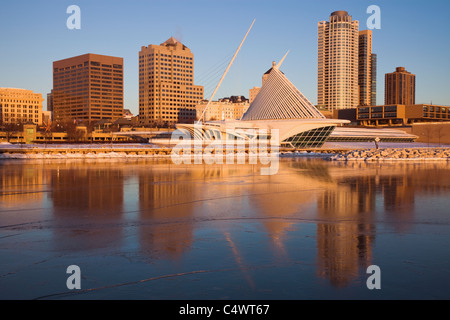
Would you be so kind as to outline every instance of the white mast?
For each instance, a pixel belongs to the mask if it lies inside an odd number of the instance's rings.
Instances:
[[[289,49],[281,60],[277,65],[277,66],[275,67],[279,69],[285,59],[289,52]]]
[[[219,82],[214,91],[212,95],[208,101],[202,113],[202,114],[197,123],[200,123],[203,118],[206,111],[213,98],[221,84],[227,73],[232,64],[240,49],[250,31],[255,21],[255,19],[254,19],[251,25],[241,43],[235,53],[228,66]]]

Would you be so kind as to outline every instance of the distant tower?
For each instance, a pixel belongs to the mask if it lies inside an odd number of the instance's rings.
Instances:
[[[395,72],[385,74],[385,105],[394,104],[411,105],[415,104],[415,75],[410,73],[406,71],[404,67],[397,67]]]
[[[336,11],[331,14],[328,21],[322,21],[318,23],[318,106],[324,106],[331,111],[336,109],[355,108],[359,103],[358,98],[359,94],[358,89],[358,68],[359,22],[353,19],[346,11]]]
[[[377,79],[377,56],[376,54],[372,54],[371,57],[371,74],[372,80],[371,97],[371,101],[370,105],[374,105],[378,104],[376,102],[377,89],[376,91],[377,82],[376,77]]]
[[[364,30],[359,32],[359,46],[358,75],[359,97],[359,105],[364,106],[370,105],[372,98],[372,30]]]
[[[53,88],[50,93],[47,94],[47,111],[53,112]]]

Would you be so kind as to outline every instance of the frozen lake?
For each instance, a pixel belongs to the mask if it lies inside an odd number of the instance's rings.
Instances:
[[[282,158],[278,174],[262,177],[259,165],[175,165],[169,160],[144,159],[36,160],[0,160],[0,299],[348,299],[448,299],[450,278],[450,167],[447,162],[425,163],[336,163],[318,159]],[[68,290],[66,268],[71,265],[79,266],[81,274],[81,290]],[[368,290],[366,283],[369,276],[366,271],[369,265],[378,265],[381,272],[381,289]]]

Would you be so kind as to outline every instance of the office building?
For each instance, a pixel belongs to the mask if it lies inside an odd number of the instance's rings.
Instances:
[[[385,105],[391,104],[414,105],[415,103],[415,75],[410,73],[411,72],[406,71],[404,67],[397,67],[395,72],[385,74]]]
[[[345,11],[336,11],[331,14],[328,21],[322,21],[318,23],[318,108],[327,108],[330,112],[336,109],[355,108],[359,103],[358,74],[359,50],[359,22],[355,20]]]
[[[190,49],[177,40],[172,37],[160,45],[156,45],[142,46],[139,56],[139,120],[142,125],[149,125],[157,123],[193,123],[196,119],[196,106],[199,101],[203,100],[203,94],[204,90],[202,86],[194,85],[194,56]]]
[[[17,123],[32,123],[40,125],[42,124],[43,99],[41,93],[35,93],[31,90],[11,88],[0,88],[0,124]]]
[[[121,118],[123,113],[123,58],[94,54],[86,54],[53,62],[53,118],[56,120],[73,120],[81,122],[95,122],[101,119],[106,119],[115,120]]]

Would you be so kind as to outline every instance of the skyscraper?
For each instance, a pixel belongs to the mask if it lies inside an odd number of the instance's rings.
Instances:
[[[318,23],[318,105],[326,108],[331,111],[336,109],[353,108],[358,105],[358,68],[359,54],[358,50],[359,40],[359,22],[355,20],[345,11],[336,11],[331,14],[328,21],[322,21]]]
[[[149,45],[148,47],[142,46],[139,56],[139,120],[142,125],[149,125],[156,122],[164,123],[193,122],[196,118],[196,104],[203,99],[203,87],[194,85],[194,57],[190,49],[177,40],[172,37],[160,45]]]
[[[364,106],[367,105],[371,105],[372,96],[371,91],[372,93],[372,30],[364,30],[359,32],[359,44],[358,75],[359,97],[359,101],[358,105]]]
[[[53,118],[56,120],[78,120],[91,122],[103,119],[108,119],[115,120],[122,117],[123,113],[123,58],[94,54],[85,54],[78,56],[53,62]]]
[[[373,106],[377,105],[376,101],[377,89],[376,91],[377,79],[376,81],[377,75],[377,55],[372,53],[371,58],[371,75],[372,79],[371,84],[372,88],[371,89],[371,101],[370,105],[374,105]]]
[[[397,67],[395,72],[385,74],[385,104],[392,104],[411,105],[415,104],[415,75],[410,73],[411,72],[406,71],[404,67]]]
[[[53,112],[53,88],[50,93],[47,94],[47,111]]]

